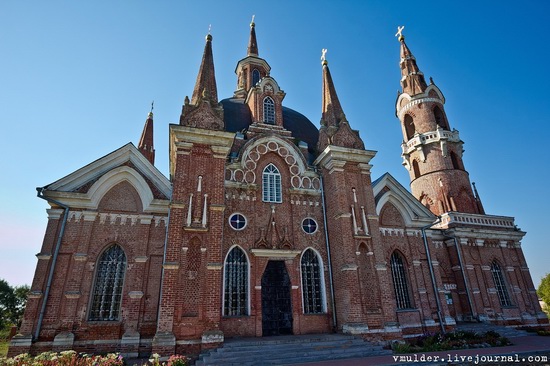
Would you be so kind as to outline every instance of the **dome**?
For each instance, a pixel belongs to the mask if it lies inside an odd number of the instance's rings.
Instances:
[[[283,106],[283,124],[284,128],[292,132],[292,135],[295,139],[307,142],[310,154],[315,152],[319,136],[319,130],[309,119],[300,113],[289,108]],[[244,103],[244,99],[232,98],[228,98],[221,101],[224,111],[225,130],[229,132],[240,132],[248,128],[252,121],[251,114],[248,106]]]

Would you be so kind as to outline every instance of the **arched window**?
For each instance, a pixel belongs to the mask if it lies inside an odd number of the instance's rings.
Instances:
[[[323,300],[322,275],[321,264],[320,259],[312,249],[307,249],[304,253],[301,260],[302,291],[303,303],[303,308],[304,314],[318,314],[324,312]]]
[[[491,266],[491,270],[496,289],[499,299],[501,306],[511,306],[512,304],[507,288],[503,273],[499,265],[495,260]]]
[[[270,97],[266,97],[263,102],[263,107],[264,123],[270,124],[274,124],[275,122],[275,107],[273,99]]]
[[[122,291],[126,266],[126,256],[123,250],[120,246],[115,244],[105,250],[98,260],[90,310],[89,320],[94,321],[115,321],[119,319],[122,296]]]
[[[405,268],[403,259],[401,255],[395,250],[392,255],[390,260],[393,285],[396,297],[397,309],[405,309],[412,308],[412,303],[411,303],[409,287]]]
[[[266,202],[282,203],[281,186],[281,176],[278,170],[274,164],[270,164],[266,166],[263,172],[262,181],[262,190],[263,194],[262,199],[265,203]]]
[[[259,82],[260,78],[260,71],[259,73],[258,69],[254,69],[252,73],[252,86],[254,86]]]
[[[438,125],[442,128],[448,130],[449,128],[444,114],[442,110],[437,106],[435,106],[433,110],[434,115],[437,125]]]
[[[224,267],[225,268],[224,277],[224,316],[241,316],[248,315],[248,260],[243,250],[238,247],[234,247],[227,256]]]
[[[412,167],[413,167],[414,177],[415,179],[419,177],[420,176],[420,172],[419,165],[417,160],[413,160]]]
[[[405,114],[404,122],[407,140],[409,140],[414,136],[415,132],[415,128],[413,118],[408,113],[406,116]]]

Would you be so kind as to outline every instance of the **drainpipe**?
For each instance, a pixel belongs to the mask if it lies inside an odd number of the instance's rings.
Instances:
[[[321,174],[319,174],[320,180],[320,184],[322,200],[323,212],[324,231],[326,244],[327,256],[327,262],[329,274],[329,281],[331,297],[332,314],[333,322],[333,331],[335,332],[337,328],[337,318],[335,300],[335,296],[333,278],[330,248],[328,234],[327,222],[326,205],[324,191],[324,186],[323,179]]]
[[[443,322],[442,312],[442,308],[435,278],[431,256],[425,230],[441,222],[441,218],[442,217],[438,216],[437,220],[434,222],[421,228],[421,232],[427,257],[428,266],[433,289],[434,293],[434,296],[436,300],[437,312],[439,322],[442,334],[445,334],[445,328]]]
[[[58,255],[65,229],[67,221],[68,221],[69,207],[66,205],[58,201],[48,197],[44,196],[43,193],[46,189],[45,187],[36,187],[38,197],[63,208],[64,212],[60,230],[54,251],[52,256],[52,260],[42,303],[34,338],[37,340],[39,336],[46,307],[53,278],[56,263]]]
[[[473,318],[477,317],[471,296],[470,292],[470,288],[465,271],[464,266],[461,250],[458,243],[457,238],[454,236],[449,236],[447,235],[448,238],[453,239],[456,247],[458,259],[461,270],[461,272],[463,279],[468,302],[470,308],[470,312]]]

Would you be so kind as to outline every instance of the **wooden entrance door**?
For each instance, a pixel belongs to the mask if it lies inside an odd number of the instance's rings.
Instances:
[[[292,323],[291,288],[290,279],[284,261],[269,261],[262,277],[262,320],[263,336],[287,335],[292,333]]]

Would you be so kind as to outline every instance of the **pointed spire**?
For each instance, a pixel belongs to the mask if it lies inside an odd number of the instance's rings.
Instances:
[[[254,16],[253,14],[252,19],[252,20],[250,24],[250,36],[247,51],[247,55],[250,56],[259,56],[259,55],[256,36],[255,29]]]
[[[210,31],[206,37],[206,42],[202,60],[191,100],[191,104],[196,105],[199,101],[204,99],[210,102],[213,106],[218,104],[217,90],[212,49],[212,38]]]
[[[155,152],[153,142],[153,102],[151,105],[151,109],[146,120],[142,134],[138,145],[138,149],[145,157],[150,162],[154,165],[155,156]]]
[[[401,57],[400,63],[401,71],[401,83],[403,92],[412,96],[417,94],[422,93],[426,90],[427,86],[424,78],[424,74],[420,71],[416,63],[416,60],[412,53],[405,42],[405,38],[402,34],[403,26],[398,27],[398,31],[395,36],[397,37],[401,45],[400,55]]]
[[[342,120],[346,119],[337,95],[325,55],[327,50],[323,48],[321,57],[323,70],[323,86],[322,109],[322,114],[321,121],[322,125],[329,127],[337,127]]]

